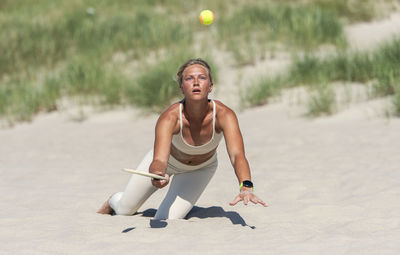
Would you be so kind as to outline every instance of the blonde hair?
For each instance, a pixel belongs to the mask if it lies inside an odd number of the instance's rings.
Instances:
[[[203,66],[207,69],[209,78],[211,83],[213,82],[211,69],[208,63],[204,60],[200,58],[195,58],[197,59],[191,59],[187,60],[184,64],[181,65],[177,73],[177,81],[179,85],[181,85],[183,80],[183,73],[186,68],[192,65],[198,64]]]

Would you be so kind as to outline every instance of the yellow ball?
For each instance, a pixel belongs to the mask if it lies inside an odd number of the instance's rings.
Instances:
[[[212,11],[208,10],[203,10],[200,14],[199,18],[201,23],[205,25],[208,25],[212,24],[212,23],[214,19],[214,13]]]

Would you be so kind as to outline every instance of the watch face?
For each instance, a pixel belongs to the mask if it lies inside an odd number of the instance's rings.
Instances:
[[[243,181],[243,185],[244,187],[253,188],[253,183],[251,181],[245,180],[247,181]]]

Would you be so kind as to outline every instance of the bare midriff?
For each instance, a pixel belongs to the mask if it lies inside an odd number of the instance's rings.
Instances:
[[[171,145],[170,154],[177,160],[184,164],[189,165],[195,166],[207,161],[208,160],[215,154],[216,150],[215,148],[211,151],[207,153],[198,155],[191,155],[184,153],[179,150],[172,144]]]

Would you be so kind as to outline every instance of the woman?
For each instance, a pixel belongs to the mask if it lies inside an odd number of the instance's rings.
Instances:
[[[137,175],[132,176],[124,192],[116,193],[99,209],[97,213],[130,215],[134,214],[139,208],[156,190],[169,185],[171,175],[175,175],[171,182],[170,187],[156,214],[154,219],[177,219],[184,218],[197,201],[217,169],[217,147],[223,135],[224,136],[228,153],[240,185],[240,192],[229,205],[234,205],[243,200],[246,205],[249,201],[266,206],[264,202],[254,195],[249,166],[248,162],[245,156],[243,142],[236,115],[233,111],[219,101],[209,100],[208,96],[213,88],[212,74],[208,63],[201,59],[190,59],[180,67],[177,76],[180,89],[184,96],[183,100],[170,106],[159,118],[156,125],[154,149],[149,152],[137,168],[141,170],[148,169],[150,173],[165,176],[167,180],[150,179]]]

